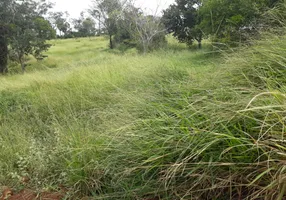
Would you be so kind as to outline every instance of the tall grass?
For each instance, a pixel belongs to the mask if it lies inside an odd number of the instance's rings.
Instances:
[[[138,55],[132,51],[124,54],[113,51],[105,51],[105,42],[99,38],[91,40],[58,40],[49,53],[47,65],[57,59],[55,68],[40,68],[41,70],[33,70],[38,63],[34,62],[29,73],[23,76],[1,77],[0,96],[0,184],[21,188],[24,184],[20,181],[23,176],[29,176],[31,180],[25,187],[30,187],[35,189],[54,188],[61,184],[70,189],[67,198],[76,199],[87,196],[97,199],[259,199],[274,199],[281,200],[285,198],[285,99],[286,101],[284,78],[286,62],[285,56],[286,38],[282,36],[271,38],[267,37],[251,47],[223,56],[208,53],[207,49],[199,51],[190,51],[177,44],[172,45],[175,49],[163,50],[147,55]]]

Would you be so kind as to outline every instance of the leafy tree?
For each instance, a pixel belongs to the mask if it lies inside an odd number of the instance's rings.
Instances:
[[[145,15],[142,10],[136,8],[130,0],[95,0],[93,6],[90,8],[89,13],[92,16],[104,27],[109,37],[110,49],[114,48],[114,44],[113,37],[114,35],[115,42],[122,42],[130,44],[133,46],[133,42],[137,43],[137,47],[145,53],[152,48],[156,48],[165,43],[165,32],[166,30],[158,17],[150,15]],[[154,43],[156,40],[156,44]]]
[[[169,32],[173,34],[180,42],[184,42],[191,45],[195,39],[199,43],[200,48],[202,38],[211,36],[213,41],[232,42],[237,42],[246,40],[250,35],[257,34],[260,27],[262,25],[261,20],[263,14],[270,8],[276,5],[280,0],[213,0],[176,0],[175,4],[172,4],[169,8],[164,11],[163,20],[164,23]]]
[[[198,10],[200,6],[201,5],[199,0],[176,0],[176,3],[169,6],[163,13],[163,19],[162,19],[169,33],[173,33],[174,37],[175,37],[181,42],[188,43],[186,44],[191,45],[195,39],[198,43],[200,49],[201,47],[202,35],[202,32],[198,26],[200,22],[200,17],[198,11]]]
[[[89,17],[86,18],[84,15],[83,11],[80,16],[81,17],[77,19],[73,19],[74,28],[78,31],[78,35],[81,37],[94,36],[96,31],[95,26],[95,22]]]
[[[9,39],[12,50],[16,55],[24,73],[26,65],[25,60],[25,56],[29,55],[29,54],[33,55],[37,58],[41,56],[42,52],[47,50],[51,45],[46,43],[46,40],[51,39],[55,37],[55,31],[47,20],[42,17],[43,14],[46,14],[47,8],[51,6],[48,4],[44,4],[34,1],[30,0],[28,1],[26,0],[21,3],[15,5],[15,10],[18,11],[15,15],[14,21],[11,27],[11,36]]]
[[[91,18],[87,18],[83,20],[82,25],[82,31],[86,33],[87,36],[94,36],[95,34],[96,29],[95,28],[95,23]]]
[[[4,27],[0,25],[0,73],[2,73],[2,74],[7,72],[8,55],[8,44],[7,40],[5,36],[6,32],[6,29]]]
[[[233,41],[237,42],[242,41],[248,38],[249,34],[254,34],[258,33],[259,26],[261,26],[261,22],[259,20],[269,7],[273,7],[279,0],[236,0],[228,1],[230,0],[202,0],[202,5],[199,10],[200,15],[202,16],[202,20],[199,27],[203,30],[206,35],[212,35],[214,40],[221,40],[224,42]]]
[[[53,26],[53,27],[58,29],[60,33],[60,37],[61,36],[63,32],[65,36],[66,35],[70,29],[70,24],[67,19],[69,15],[68,12],[51,12],[50,15],[49,20],[52,22]]]
[[[7,67],[8,59],[8,48],[9,42],[8,44],[8,39],[10,24],[13,18],[13,6],[14,2],[11,0],[1,0],[0,3],[0,73],[6,73],[8,69]]]
[[[117,22],[122,11],[125,3],[126,3],[126,1],[116,0],[94,0],[93,3],[92,7],[90,8],[89,12],[99,23],[103,25],[103,26],[106,30],[109,37],[110,48],[113,49],[114,47],[112,37],[116,34],[117,30]]]
[[[49,22],[41,16],[45,15],[49,8],[51,8],[52,4],[47,3],[43,0],[39,1],[29,0],[15,1],[17,0],[2,0],[0,6],[0,11],[2,20],[0,30],[1,30],[0,37],[1,42],[0,42],[3,46],[1,48],[2,52],[1,53],[1,72],[3,73],[7,70],[8,44],[11,49],[16,55],[17,59],[21,65],[23,72],[25,71],[25,56],[29,54],[36,56],[40,56],[43,51],[47,50],[51,46],[48,44],[46,44],[46,40],[55,37],[55,32],[52,28]]]

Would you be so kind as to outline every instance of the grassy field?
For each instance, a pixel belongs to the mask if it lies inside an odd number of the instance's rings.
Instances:
[[[56,190],[59,185],[64,185],[69,191],[66,195],[66,199],[80,199],[85,196],[95,199],[192,199],[196,200],[259,199],[285,199],[285,188],[286,170],[285,166],[286,152],[285,144],[286,84],[285,77],[286,51],[286,37],[266,37],[251,47],[243,48],[234,52],[218,53],[208,46],[200,50],[191,50],[171,39],[169,47],[146,55],[141,55],[134,49],[123,52],[107,49],[107,40],[103,37],[51,41],[54,45],[47,53],[49,57],[45,61],[39,62],[31,60],[26,75],[11,75],[0,78],[0,186],[9,186],[19,190],[24,187],[40,190]],[[30,181],[25,184],[21,181],[23,177],[29,177]]]

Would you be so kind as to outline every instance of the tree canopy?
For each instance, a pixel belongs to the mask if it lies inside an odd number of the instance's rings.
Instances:
[[[50,20],[52,24],[54,29],[57,29],[60,33],[61,36],[63,32],[64,36],[65,35],[70,31],[70,24],[67,20],[68,16],[69,16],[68,12],[50,12],[49,15],[50,15],[49,20]]]
[[[92,5],[89,11],[90,14],[101,24],[108,34],[110,39],[110,46],[111,50],[114,47],[112,39],[112,36],[115,35],[117,26],[116,25],[117,22],[120,14],[124,5],[125,1],[117,0],[94,0]]]
[[[195,39],[200,43],[202,37],[209,37],[214,41],[218,41],[235,43],[244,41],[251,35],[257,34],[262,25],[261,19],[265,12],[277,4],[280,0],[231,0],[233,1],[225,0],[176,0],[175,4],[170,5],[164,12],[163,17],[163,21],[169,33],[172,33],[180,42],[184,42],[191,45]]]
[[[74,29],[78,30],[77,31],[77,35],[81,37],[87,37],[94,36],[96,34],[95,21],[90,17],[85,17],[85,15],[83,11],[78,19],[73,19]]]
[[[190,45],[192,44],[195,39],[199,44],[199,48],[201,46],[202,34],[201,30],[197,26],[200,22],[200,17],[198,13],[198,8],[200,5],[200,1],[198,0],[176,0],[176,4],[172,4],[169,8],[164,11],[163,20],[164,23],[169,33],[173,33],[173,34],[180,42],[184,42]]]
[[[51,45],[46,43],[46,40],[50,39],[55,37],[55,31],[52,27],[50,23],[43,17],[52,6],[52,4],[48,3],[44,0],[39,1],[29,0],[23,0],[19,1],[13,0],[4,0],[0,2],[0,16],[1,20],[0,27],[0,41],[1,45],[0,68],[0,72],[3,73],[7,71],[8,46],[14,54],[17,60],[21,65],[23,72],[25,69],[25,56],[31,54],[35,56],[35,57],[40,56],[42,52],[47,50]]]

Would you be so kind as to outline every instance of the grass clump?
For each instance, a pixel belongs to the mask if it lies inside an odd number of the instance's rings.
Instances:
[[[99,39],[58,40],[56,45],[48,53],[49,59],[58,60],[58,67],[53,69],[37,71],[32,70],[24,76],[1,77],[0,94],[1,98],[0,153],[0,184],[22,188],[21,177],[30,176],[29,187],[38,189],[47,188],[56,188],[60,183],[71,189],[66,198],[76,199],[85,196],[89,196],[95,199],[146,199],[150,198],[169,199],[285,199],[285,140],[285,87],[283,75],[285,68],[285,37],[259,40],[254,46],[223,56],[208,53],[208,49],[197,51],[189,50],[178,44],[172,44],[176,49],[161,50],[147,55],[113,53],[104,50],[106,41]]]

